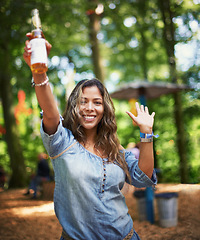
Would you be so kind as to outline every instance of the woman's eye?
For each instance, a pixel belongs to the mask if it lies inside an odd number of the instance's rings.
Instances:
[[[101,105],[103,103],[99,102],[95,102],[96,105]]]

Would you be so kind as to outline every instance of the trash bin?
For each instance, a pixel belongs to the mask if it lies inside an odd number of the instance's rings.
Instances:
[[[137,200],[137,207],[138,211],[139,221],[146,221],[147,219],[146,203],[145,192],[146,191],[135,191],[133,195],[134,195]]]
[[[167,193],[163,193],[157,194],[155,195],[157,202],[158,211],[159,219],[159,223],[161,227],[173,227],[177,225],[178,218],[177,214],[178,210],[178,203],[177,199],[178,197],[178,193],[174,192],[165,192]]]

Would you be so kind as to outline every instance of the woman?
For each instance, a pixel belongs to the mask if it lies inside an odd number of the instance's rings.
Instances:
[[[156,177],[154,171],[153,145],[152,138],[152,131],[155,113],[149,114],[147,107],[136,105],[138,115],[137,117],[127,111],[127,113],[139,127],[141,132],[141,147],[139,160],[130,152],[124,150],[120,144],[116,134],[117,129],[115,119],[113,103],[107,91],[100,81],[96,79],[80,81],[70,95],[63,118],[59,114],[56,103],[50,88],[46,74],[33,74],[33,78],[35,83],[35,89],[38,101],[43,111],[43,119],[41,125],[41,133],[44,145],[51,158],[55,174],[55,181],[54,202],[56,215],[63,229],[61,240],[67,239],[86,240],[107,240],[140,239],[133,227],[133,223],[127,208],[124,197],[120,191],[124,185],[125,181],[132,184],[137,187],[144,187],[151,186],[156,184]],[[30,62],[31,50],[29,41],[26,41],[24,56],[25,61],[30,67]],[[48,54],[52,46],[46,41],[47,50]],[[26,35],[30,38],[30,33]]]

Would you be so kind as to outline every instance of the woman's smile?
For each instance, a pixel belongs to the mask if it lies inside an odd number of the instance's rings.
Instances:
[[[90,122],[94,120],[96,117],[96,116],[83,115],[83,117],[85,120],[86,121]]]

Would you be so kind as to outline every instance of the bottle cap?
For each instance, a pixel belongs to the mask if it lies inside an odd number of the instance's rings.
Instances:
[[[32,12],[32,23],[35,28],[41,28],[41,22],[39,16],[39,10],[37,9],[33,9]]]

